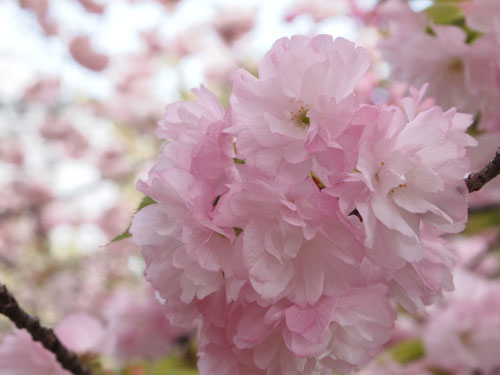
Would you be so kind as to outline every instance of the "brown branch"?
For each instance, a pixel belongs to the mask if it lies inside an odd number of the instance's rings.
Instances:
[[[471,259],[466,267],[469,270],[474,271],[481,265],[483,261],[497,249],[498,249],[498,245],[500,244],[500,232],[498,232],[496,236],[493,240],[490,240],[488,245],[487,248],[482,251],[476,255]]]
[[[497,176],[500,172],[500,147],[496,153],[495,157],[481,170],[477,172],[470,174],[465,180],[467,187],[469,192],[479,191],[485,184]]]
[[[91,371],[85,366],[80,363],[76,354],[65,347],[57,337],[52,329],[41,326],[37,318],[26,313],[19,305],[15,298],[9,291],[6,286],[0,283],[0,313],[8,317],[17,327],[26,329],[31,335],[34,340],[40,342],[45,348],[54,353],[58,361],[64,369],[71,371],[74,375],[91,375]]]

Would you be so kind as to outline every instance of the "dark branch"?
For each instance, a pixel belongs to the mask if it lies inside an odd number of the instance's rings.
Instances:
[[[495,157],[481,170],[477,172],[470,174],[465,180],[467,187],[469,192],[479,191],[485,184],[497,176],[500,172],[500,147],[496,153]]]
[[[61,366],[76,375],[91,375],[90,370],[79,362],[77,355],[65,347],[57,337],[52,329],[41,326],[37,318],[30,315],[21,308],[14,297],[4,285],[0,283],[0,313],[6,316],[19,328],[26,329],[31,335],[34,340],[40,342],[45,348],[54,353]]]

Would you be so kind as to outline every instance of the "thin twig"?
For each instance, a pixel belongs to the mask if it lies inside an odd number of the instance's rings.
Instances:
[[[469,192],[479,191],[485,184],[497,176],[500,172],[500,147],[496,153],[495,157],[481,170],[477,172],[470,174],[465,180],[467,187]]]
[[[15,298],[9,291],[6,286],[0,283],[0,313],[6,316],[19,328],[26,329],[31,335],[34,340],[40,342],[45,348],[54,353],[61,366],[76,375],[91,375],[91,371],[85,366],[81,364],[76,354],[65,347],[57,337],[52,329],[41,326],[37,318],[25,312],[19,305]]]
[[[473,257],[472,258],[468,263],[467,267],[466,268],[472,271],[474,271],[481,265],[483,261],[497,249],[499,244],[500,244],[500,231],[493,240],[489,241],[488,247]]]

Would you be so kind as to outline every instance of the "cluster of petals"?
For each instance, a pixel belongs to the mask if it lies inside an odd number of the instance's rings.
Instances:
[[[500,12],[499,2],[492,0],[477,0],[463,5],[466,26],[477,33],[472,40],[464,29],[455,25],[435,25],[422,13],[413,12],[407,3],[396,0],[385,2],[378,10],[379,21],[384,25],[390,24],[391,36],[379,44],[385,58],[390,64],[392,78],[417,87],[429,81],[428,95],[436,99],[438,105],[446,108],[455,107],[459,110],[480,116],[481,120],[480,125],[482,129],[495,132],[499,131],[500,112],[497,104],[500,99],[500,56],[499,52]]]
[[[498,333],[500,329],[500,289],[499,284],[462,270],[455,273],[457,291],[447,297],[446,303],[441,308],[433,313],[423,336],[427,355],[427,361],[435,366],[458,375],[464,375],[476,372],[478,373],[491,374],[497,372],[500,367],[500,360],[496,349],[500,344]]]
[[[230,375],[331,374],[332,370],[345,373],[361,367],[375,357],[392,335],[396,301],[412,312],[424,308],[445,290],[452,289],[453,256],[440,236],[462,230],[466,217],[467,194],[463,178],[469,166],[465,148],[475,143],[465,132],[473,116],[424,104],[425,86],[393,106],[363,105],[353,91],[371,64],[365,50],[344,39],[321,35],[313,37],[295,36],[278,40],[259,64],[258,78],[241,69],[231,75],[233,90],[228,107],[224,109],[215,96],[205,88],[195,91],[198,101],[170,104],[156,134],[167,142],[146,180],[138,182],[138,188],[156,202],[137,212],[130,230],[146,261],[145,276],[165,301],[165,311],[173,323],[198,327],[199,368],[202,375]]]

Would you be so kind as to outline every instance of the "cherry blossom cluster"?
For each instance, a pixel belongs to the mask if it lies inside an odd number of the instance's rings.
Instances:
[[[421,85],[426,82],[430,83],[428,94],[436,99],[438,105],[448,108],[454,106],[462,111],[477,115],[481,120],[479,124],[482,130],[493,132],[500,131],[500,110],[498,104],[500,97],[500,41],[498,37],[500,30],[500,2],[493,0],[478,0],[467,2],[438,3],[426,12],[414,12],[406,2],[392,0],[385,3],[376,10],[382,25],[389,25],[390,36],[379,45],[384,57],[390,64],[392,78],[413,85]],[[439,7],[446,7],[433,16],[433,10],[439,10]]]
[[[168,316],[174,324],[198,327],[199,368],[202,375],[275,375],[348,373],[373,359],[391,337],[398,304],[414,313],[453,287],[451,271],[454,257],[440,235],[462,231],[467,217],[467,191],[463,179],[470,165],[465,150],[476,142],[465,132],[473,117],[450,109],[445,111],[422,100],[426,89],[414,90],[397,105],[366,105],[359,102],[353,90],[371,64],[365,50],[344,39],[321,35],[313,37],[298,36],[278,40],[260,63],[257,77],[240,68],[231,75],[232,91],[229,107],[224,108],[214,94],[204,87],[194,91],[199,100],[168,105],[156,133],[167,142],[145,181],[139,181],[137,188],[156,202],[137,212],[130,230],[146,261],[146,277],[164,300]]]

